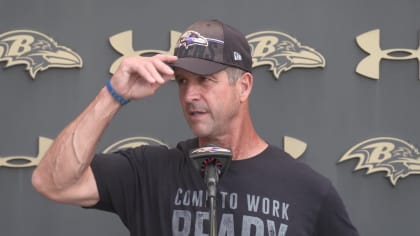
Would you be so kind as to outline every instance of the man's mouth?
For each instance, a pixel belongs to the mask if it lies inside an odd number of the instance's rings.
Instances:
[[[209,113],[208,112],[208,111],[204,104],[190,103],[192,104],[187,104],[187,113],[189,117],[193,119],[202,117],[203,116]]]
[[[190,110],[189,115],[194,117],[197,116],[203,115],[207,113],[204,111],[191,111]]]

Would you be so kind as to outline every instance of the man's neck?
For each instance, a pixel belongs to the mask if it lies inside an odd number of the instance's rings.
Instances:
[[[257,155],[266,149],[269,144],[261,138],[257,133],[250,119],[246,119],[245,121],[240,123],[242,124],[237,127],[233,127],[230,132],[226,132],[225,134],[214,137],[199,137],[198,139],[200,147],[205,146],[211,144],[230,149],[233,155],[233,160],[241,160],[251,158]]]

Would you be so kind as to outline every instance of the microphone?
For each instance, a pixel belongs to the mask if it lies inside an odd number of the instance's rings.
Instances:
[[[190,152],[190,158],[192,161],[194,167],[200,174],[204,179],[204,181],[207,187],[207,191],[208,199],[210,203],[210,236],[214,236],[217,234],[216,211],[216,197],[217,193],[216,188],[219,180],[229,167],[232,160],[232,154],[230,150],[212,145],[195,149]]]
[[[229,149],[223,148],[213,145],[209,145],[204,147],[193,149],[190,153],[190,159],[192,159],[193,165],[203,178],[205,178],[207,170],[210,166],[216,166],[216,171],[217,177],[220,178],[230,165],[232,158],[232,154]]]

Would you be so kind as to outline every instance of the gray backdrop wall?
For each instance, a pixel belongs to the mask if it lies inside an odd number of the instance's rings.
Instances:
[[[401,179],[393,186],[383,171],[366,176],[366,170],[354,171],[358,160],[337,163],[342,155],[351,147],[367,139],[386,136],[404,139],[420,146],[420,112],[417,104],[420,100],[420,85],[417,60],[381,61],[381,80],[368,79],[354,72],[357,63],[368,55],[355,44],[355,36],[374,29],[381,29],[381,44],[383,49],[396,48],[417,49],[419,44],[420,1],[414,0],[352,0],[347,1],[325,0],[196,1],[190,0],[172,1],[152,0],[135,1],[87,0],[82,1],[46,0],[39,1],[21,0],[0,0],[0,33],[21,29],[28,29],[44,33],[77,52],[83,60],[83,68],[51,69],[39,72],[33,81],[23,65],[5,68],[6,62],[0,62],[0,157],[20,156],[37,156],[38,136],[52,138],[89,103],[110,77],[109,67],[120,55],[110,46],[109,37],[126,30],[133,30],[133,46],[135,50],[154,49],[169,50],[169,30],[183,31],[193,21],[203,18],[219,18],[240,29],[246,34],[266,30],[280,31],[291,35],[320,52],[326,58],[326,68],[294,69],[283,73],[277,81],[267,67],[255,68],[255,86],[251,101],[251,112],[258,131],[268,142],[282,146],[283,136],[288,135],[308,143],[308,149],[300,159],[332,180],[342,197],[353,221],[363,236],[419,235],[420,197],[420,176],[413,174]],[[43,198],[32,189],[30,181],[33,168],[12,168],[0,166],[0,236],[20,236],[129,235],[117,217],[108,213],[57,204]],[[177,99],[177,89],[174,83],[159,90],[156,96],[124,107],[114,120],[102,139],[98,151],[119,140],[135,136],[154,137],[173,147],[179,140],[190,137],[191,133],[183,119]]]

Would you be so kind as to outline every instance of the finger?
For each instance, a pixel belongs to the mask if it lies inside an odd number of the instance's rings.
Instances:
[[[138,56],[133,58],[131,70],[133,73],[138,74],[141,78],[150,83],[156,83],[156,82],[161,84],[168,80],[168,78],[172,78],[174,73],[173,69],[165,63],[170,63],[177,60],[177,56],[158,54],[152,57],[144,57]]]
[[[165,62],[161,61],[155,61],[155,64],[156,68],[160,74],[161,76],[165,81],[165,82],[169,80],[174,77],[174,71],[172,67]]]
[[[146,69],[151,78],[150,79],[154,81],[156,83],[163,84],[165,81],[162,77],[158,69],[155,65],[155,62],[152,61],[151,63],[145,65],[145,69]]]
[[[156,83],[156,79],[154,77],[150,72],[151,70],[147,67],[149,67],[150,62],[143,62],[139,64],[134,68],[132,68],[136,71],[134,71],[138,76],[139,79],[143,80],[148,83],[152,84]]]
[[[159,59],[167,63],[175,62],[177,60],[177,56],[170,55],[168,54],[158,54],[154,56],[154,57]]]
[[[173,63],[177,61],[179,57],[171,55],[166,55],[160,54],[155,56],[165,64],[169,66],[169,68],[162,69],[167,73],[173,73],[173,71],[171,65]]]

